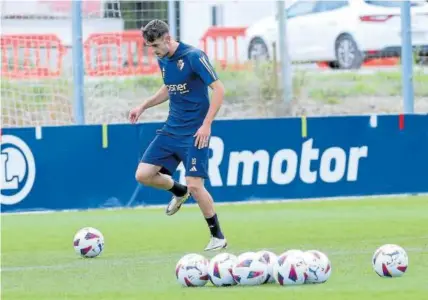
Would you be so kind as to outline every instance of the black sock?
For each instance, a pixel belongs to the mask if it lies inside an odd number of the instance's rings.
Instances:
[[[169,191],[173,193],[175,196],[180,197],[184,196],[187,192],[187,186],[186,186],[174,181],[174,185],[173,186]]]
[[[224,237],[223,233],[221,231],[219,223],[217,216],[217,214],[214,215],[214,216],[210,218],[206,218],[207,223],[209,227],[212,236],[213,236],[220,239],[223,239]]]

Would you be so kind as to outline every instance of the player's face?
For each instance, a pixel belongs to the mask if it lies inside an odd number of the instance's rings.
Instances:
[[[147,46],[151,47],[153,50],[156,56],[159,56],[157,57],[162,58],[169,54],[171,38],[170,35],[167,34],[162,37],[158,39],[151,43],[147,43]]]

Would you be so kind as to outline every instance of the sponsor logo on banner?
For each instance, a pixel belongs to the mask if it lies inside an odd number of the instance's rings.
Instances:
[[[314,140],[310,139],[304,142],[300,153],[292,149],[281,149],[272,154],[263,148],[256,151],[242,150],[225,153],[225,148],[223,140],[218,137],[212,137],[210,143],[213,154],[209,161],[209,174],[211,186],[215,187],[228,186],[232,186],[265,185],[271,182],[278,185],[286,185],[291,183],[297,179],[307,184],[313,184],[318,182],[331,183],[335,183],[344,180],[350,182],[357,181],[358,177],[359,166],[362,160],[368,157],[368,146],[350,147],[348,150],[340,147],[331,147],[322,151],[314,146]],[[185,182],[185,174],[184,166],[181,164],[178,169],[180,172],[180,182]],[[228,160],[227,173],[221,173],[221,165]],[[224,158],[228,153],[229,159]]]
[[[1,204],[10,205],[16,204],[24,200],[31,190],[35,181],[36,171],[35,159],[31,150],[23,140],[13,135],[4,135],[1,140],[2,144],[0,157],[1,161],[1,170],[0,174],[1,190]]]

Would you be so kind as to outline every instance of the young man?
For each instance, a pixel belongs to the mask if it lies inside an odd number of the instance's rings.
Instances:
[[[198,49],[180,42],[175,41],[169,34],[169,27],[164,21],[154,20],[141,29],[145,43],[152,48],[157,57],[164,83],[159,90],[142,104],[131,111],[129,116],[131,123],[135,123],[141,114],[149,108],[170,100],[170,109],[168,117],[164,125],[146,150],[136,171],[136,180],[142,184],[169,191],[173,194],[172,199],[166,208],[166,215],[173,215],[179,210],[181,206],[191,195],[197,202],[207,222],[212,237],[205,249],[206,251],[227,248],[227,242],[221,230],[215,209],[212,197],[204,186],[204,179],[208,178],[209,142],[211,131],[211,125],[223,101],[224,91],[224,86],[218,78],[205,53]],[[186,172],[186,186],[176,182],[169,176],[173,174],[180,162],[184,164]],[[208,95],[208,86],[213,90],[211,104]]]

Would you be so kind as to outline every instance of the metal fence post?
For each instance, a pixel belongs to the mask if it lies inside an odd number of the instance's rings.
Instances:
[[[85,123],[84,106],[84,69],[83,50],[82,27],[81,0],[72,0],[72,45],[73,79],[74,101],[73,105],[74,115],[77,124],[81,125]]]
[[[291,61],[288,50],[287,39],[287,17],[285,9],[285,5],[284,0],[277,0],[277,7],[279,40],[279,50],[281,65],[281,71],[282,87],[284,91],[284,101],[287,103],[291,102],[293,95],[293,84],[291,65],[292,67]]]
[[[413,53],[411,30],[411,4],[409,0],[401,1],[401,37],[402,41],[401,45],[402,51],[401,50],[402,72],[402,90],[404,105],[404,113],[414,113],[414,98],[413,75]]]

